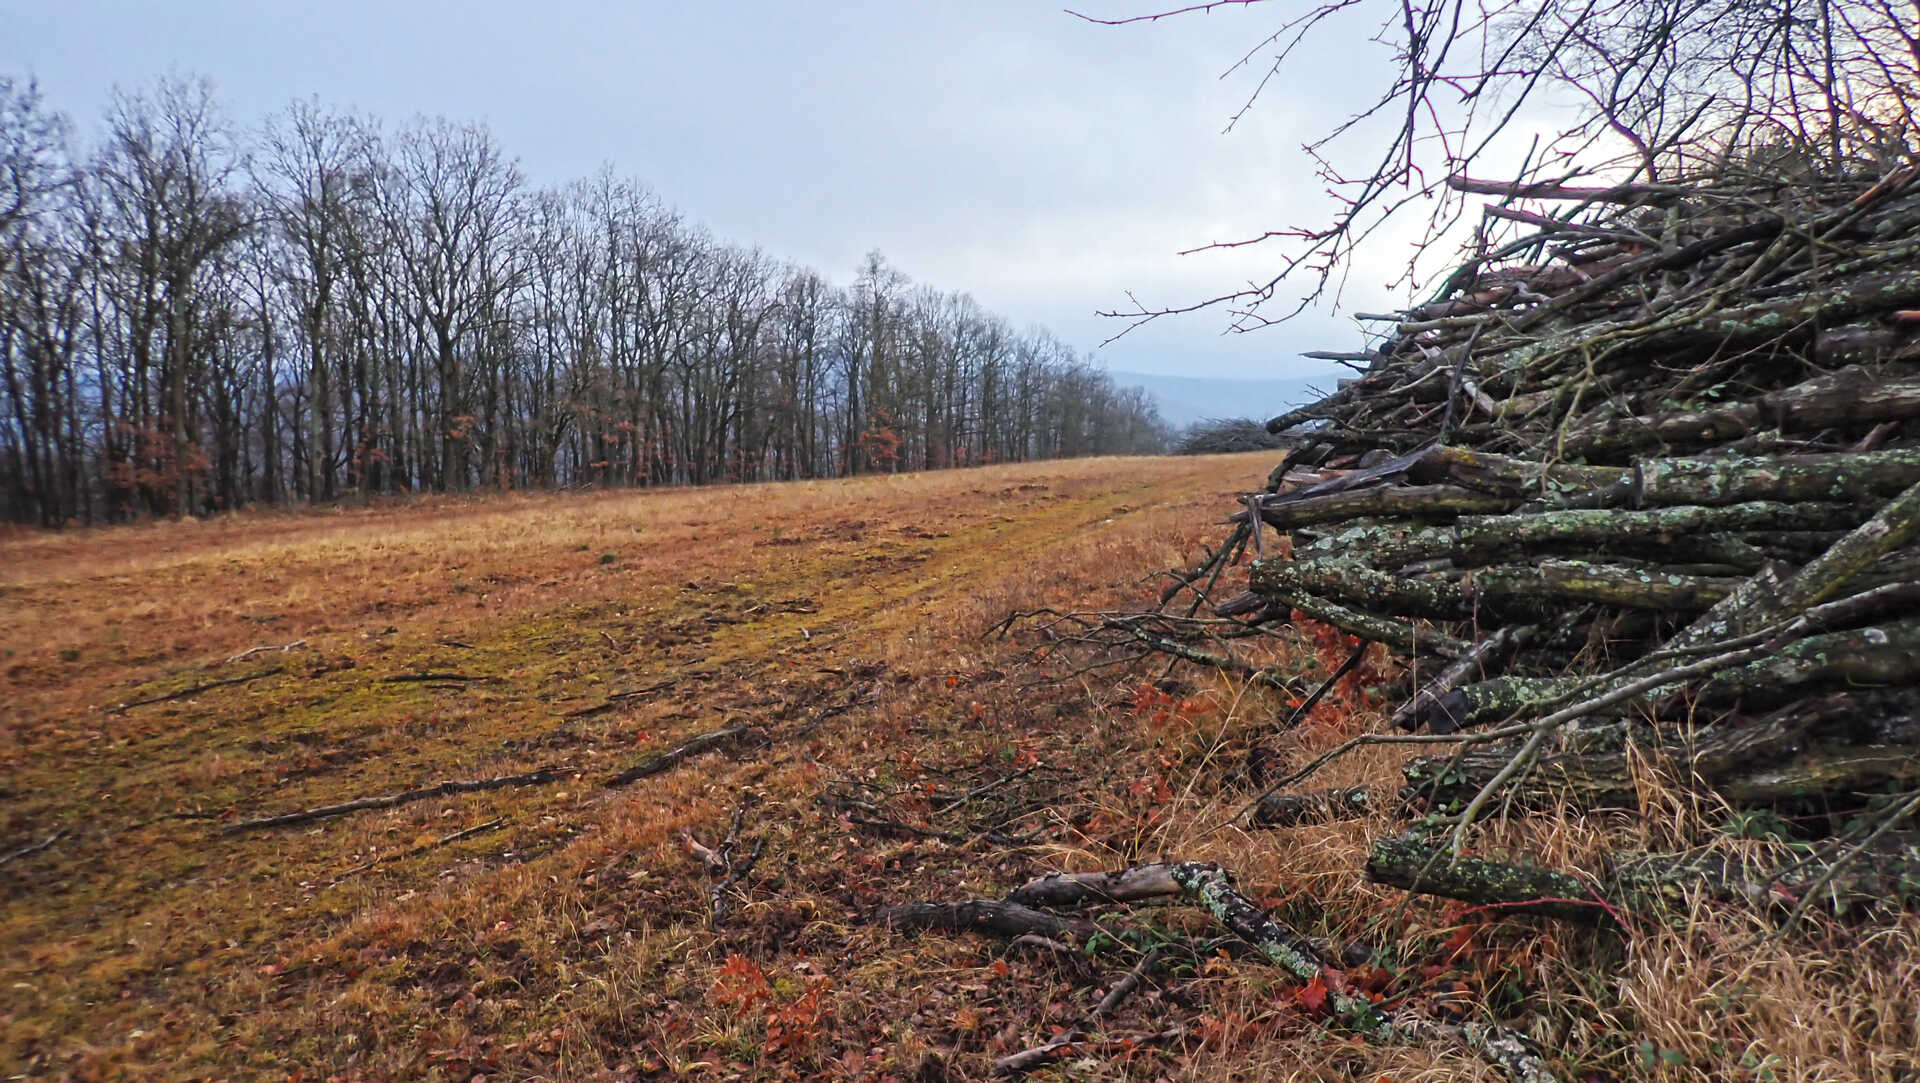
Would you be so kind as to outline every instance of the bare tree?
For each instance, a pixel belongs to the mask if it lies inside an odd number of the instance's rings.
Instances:
[[[353,118],[328,113],[312,102],[296,102],[267,124],[252,165],[257,200],[288,251],[283,273],[294,295],[305,353],[309,429],[307,470],[314,499],[331,500],[336,496],[336,376],[331,367],[330,339],[338,289],[348,257],[347,235],[351,216],[368,202],[374,157],[372,134]]]
[[[553,191],[526,193],[518,170],[482,128],[422,120],[386,141],[372,122],[298,102],[240,139],[223,121],[204,83],[173,81],[114,103],[103,144],[78,166],[64,144],[64,122],[24,83],[0,82],[0,377],[0,477],[9,519],[57,524],[75,516],[204,513],[253,501],[326,500],[406,489],[738,481],[933,467],[1046,455],[1147,449],[1123,433],[1159,433],[1149,403],[1123,395],[1042,331],[1019,335],[968,299],[916,285],[875,251],[848,288],[689,226],[643,187],[607,174]]]
[[[1911,163],[1916,149],[1915,105],[1920,102],[1920,42],[1913,29],[1920,9],[1906,0],[1329,0],[1283,22],[1227,69],[1248,74],[1255,84],[1227,127],[1239,123],[1290,61],[1332,27],[1370,21],[1386,51],[1387,89],[1305,148],[1335,204],[1331,217],[1203,246],[1208,249],[1263,245],[1277,249],[1274,274],[1240,289],[1190,303],[1160,306],[1138,303],[1105,313],[1132,327],[1171,314],[1223,307],[1233,330],[1253,330],[1293,316],[1338,288],[1358,246],[1392,220],[1423,213],[1432,239],[1460,220],[1466,192],[1512,195],[1593,177],[1604,187],[1649,183],[1750,163],[1775,182],[1788,162],[1788,176],[1826,177]],[[1078,17],[1106,26],[1151,21],[1264,1],[1217,0],[1135,15]],[[1547,139],[1525,139],[1516,119],[1543,117],[1548,106],[1573,119]],[[1521,161],[1511,181],[1476,178],[1477,166]],[[1273,304],[1290,281],[1300,290],[1290,303]]]
[[[477,346],[481,325],[513,280],[493,257],[514,225],[513,213],[521,185],[521,173],[485,129],[432,120],[417,122],[394,141],[394,160],[383,177],[385,238],[398,260],[412,301],[431,337],[436,395],[434,426],[439,446],[438,473],[441,487],[454,492],[468,487],[474,479],[468,453],[473,416],[470,407],[467,351]]]
[[[149,95],[119,95],[110,111],[107,143],[88,170],[88,191],[106,246],[105,292],[112,310],[111,326],[120,356],[121,415],[109,440],[109,456],[120,468],[119,487],[140,497],[151,512],[179,514],[192,510],[204,469],[194,398],[207,356],[195,318],[203,268],[247,229],[245,205],[229,187],[236,167],[235,147],[206,82],[170,80],[159,83]]]

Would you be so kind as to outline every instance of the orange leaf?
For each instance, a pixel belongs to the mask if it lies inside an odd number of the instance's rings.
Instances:
[[[1328,1000],[1328,989],[1323,977],[1317,976],[1297,992],[1296,997],[1301,1006],[1311,1014],[1318,1015],[1324,1011]]]

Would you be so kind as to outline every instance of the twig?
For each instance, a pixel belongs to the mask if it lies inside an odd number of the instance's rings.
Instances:
[[[1075,1025],[1046,1043],[999,1058],[993,1063],[996,1074],[1017,1074],[1031,1070],[1051,1060],[1073,1045],[1088,1039],[1095,1024],[1118,1008],[1141,984],[1145,977],[1158,962],[1162,953],[1159,947],[1148,952],[1130,969],[1116,981],[1106,995]]]
[[[640,779],[666,771],[690,756],[718,747],[746,734],[750,728],[745,723],[737,723],[720,729],[696,735],[631,767],[608,779],[604,784],[609,787],[624,786]]]
[[[505,818],[496,818],[446,835],[434,841],[402,851],[388,854],[342,872],[331,883],[338,884],[350,877],[369,870],[380,864],[413,856],[499,827],[506,822]]]
[[[216,689],[249,682],[284,673],[288,667],[276,666],[255,673],[202,683],[154,697],[123,702],[108,709],[114,712],[122,712],[132,708],[183,699]]]
[[[263,645],[252,647],[228,658],[226,662],[230,664],[244,660],[257,654],[272,652],[288,653],[296,649],[307,646],[307,640],[303,638],[283,645]]]
[[[41,842],[22,847],[0,856],[0,866],[3,866],[19,858],[31,855],[48,849],[69,833],[69,829],[63,827],[55,831]]]
[[[221,828],[220,834],[227,835],[301,823],[373,809],[389,809],[439,796],[488,791],[505,788],[548,784],[566,777],[568,768],[541,768],[529,773],[463,781],[449,780],[427,787],[376,797],[278,814],[232,823]]]

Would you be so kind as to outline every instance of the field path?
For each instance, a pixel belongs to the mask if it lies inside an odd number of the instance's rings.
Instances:
[[[1060,841],[1077,698],[1018,675],[1019,652],[981,634],[1012,607],[1138,603],[1143,573],[1189,558],[1235,490],[1256,486],[1270,463],[1261,457],[1112,459],[721,490],[520,496],[0,539],[0,642],[5,643],[0,850],[9,853],[0,900],[0,1064],[11,1074],[322,1077],[757,1075],[898,1070],[940,1053],[887,1006],[918,997],[860,918],[899,891],[957,887],[971,875],[1030,867],[1037,852],[978,840]],[[507,775],[523,782],[255,831],[226,831],[243,819]],[[713,881],[688,840],[717,849],[735,822],[764,854],[724,895],[722,925],[712,927]],[[741,735],[625,787],[606,780],[689,737],[735,727]],[[728,996],[734,978],[771,991]]]

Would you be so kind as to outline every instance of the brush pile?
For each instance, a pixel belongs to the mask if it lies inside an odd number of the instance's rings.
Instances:
[[[1845,842],[1846,864],[1795,884],[1752,870],[1717,870],[1722,886],[1804,897],[1846,886],[1864,896],[1915,892],[1913,840],[1896,830],[1920,802],[1920,268],[1920,176],[1911,168],[1852,182],[1765,185],[1727,176],[1705,184],[1577,188],[1454,180],[1456,189],[1499,197],[1487,217],[1522,223],[1530,233],[1461,265],[1430,303],[1384,317],[1393,327],[1364,358],[1365,372],[1323,399],[1268,422],[1291,446],[1264,493],[1249,498],[1218,564],[1253,550],[1249,590],[1214,609],[1253,625],[1307,618],[1395,649],[1416,677],[1393,719],[1404,729],[1454,735],[1449,754],[1409,762],[1403,798],[1454,818],[1454,850],[1490,803],[1633,807],[1636,768],[1649,765],[1736,808],[1793,809],[1808,833]],[[1459,897],[1498,902],[1499,869],[1476,879],[1451,866],[1446,890]],[[1376,876],[1412,881],[1422,863],[1399,851],[1376,857]]]
[[[1276,450],[1288,445],[1287,439],[1269,432],[1260,422],[1248,418],[1216,419],[1197,421],[1182,433],[1174,448],[1174,454],[1188,455],[1232,454],[1260,450]]]

